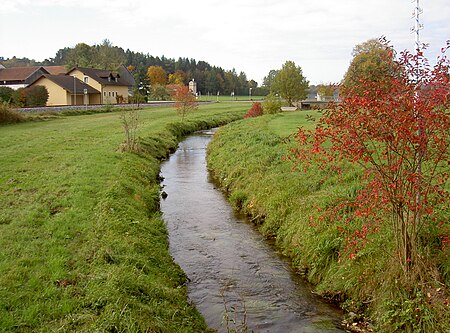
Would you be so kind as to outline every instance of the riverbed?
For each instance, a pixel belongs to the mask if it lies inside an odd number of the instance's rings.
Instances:
[[[254,226],[243,217],[236,215],[224,196],[209,178],[206,162],[206,148],[213,135],[213,131],[205,131],[189,137],[179,144],[177,151],[166,161],[162,164],[163,190],[169,196],[161,202],[161,209],[169,234],[170,250],[174,259],[187,274],[189,298],[202,314],[208,326],[220,332],[234,331],[277,332],[300,332],[305,333],[318,332],[345,332],[340,326],[342,315],[340,310],[326,303],[314,294],[310,286],[291,269],[289,261],[278,253],[274,247],[258,233]]]

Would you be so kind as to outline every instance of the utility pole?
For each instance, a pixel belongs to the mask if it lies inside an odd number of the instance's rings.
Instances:
[[[420,16],[423,12],[422,8],[420,7],[419,0],[413,0],[412,2],[416,2],[416,6],[413,13],[413,18],[415,21],[415,23],[411,30],[415,35],[415,50],[417,54],[420,50],[421,48],[420,41],[420,32],[423,28],[423,26],[420,22]]]

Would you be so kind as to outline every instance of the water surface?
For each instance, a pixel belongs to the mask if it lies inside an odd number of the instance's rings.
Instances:
[[[339,310],[326,304],[312,293],[310,287],[292,271],[288,261],[277,253],[250,223],[236,215],[222,194],[209,179],[206,164],[206,148],[211,139],[212,132],[206,131],[182,141],[178,149],[162,166],[163,186],[168,196],[161,204],[161,209],[169,231],[170,251],[175,260],[187,274],[189,279],[188,285],[189,297],[202,314],[210,327],[221,332],[227,332],[225,316],[228,315],[228,326],[232,329],[236,326],[245,323],[250,331],[261,332],[345,332],[339,326],[342,318]]]

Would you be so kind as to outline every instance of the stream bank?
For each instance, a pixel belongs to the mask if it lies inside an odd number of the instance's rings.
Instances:
[[[246,329],[258,332],[301,332],[305,333],[344,332],[340,327],[342,316],[340,311],[324,303],[322,299],[313,294],[311,289],[290,267],[290,263],[273,249],[266,240],[254,227],[241,216],[236,215],[224,196],[209,179],[206,163],[206,148],[211,139],[211,131],[206,131],[201,134],[189,137],[179,144],[178,150],[167,161],[162,164],[161,173],[164,178],[163,185],[168,197],[161,202],[161,210],[169,232],[170,253],[188,276],[188,293],[191,300],[204,317],[208,326],[221,332],[237,328],[242,332]]]

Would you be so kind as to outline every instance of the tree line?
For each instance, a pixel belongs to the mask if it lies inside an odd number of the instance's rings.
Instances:
[[[251,95],[266,95],[269,90],[258,85],[257,81],[249,80],[243,71],[237,73],[236,69],[226,70],[221,67],[211,65],[205,61],[184,57],[179,57],[178,59],[168,58],[164,56],[153,56],[147,53],[136,52],[113,45],[109,40],[105,39],[101,44],[91,45],[80,43],[73,47],[66,47],[58,50],[54,57],[40,62],[26,58],[20,58],[3,59],[2,63],[5,67],[26,66],[40,66],[64,65],[70,68],[76,66],[103,69],[116,70],[121,63],[130,69],[135,78],[138,90],[145,91],[150,85],[147,71],[150,66],[161,67],[167,75],[174,75],[181,79],[182,83],[186,85],[193,79],[197,82],[197,89],[202,95],[213,94],[229,95],[233,93],[237,95]]]
[[[255,80],[249,80],[244,72],[237,73],[235,69],[225,70],[221,67],[211,65],[205,61],[184,57],[176,59],[136,52],[113,45],[109,40],[105,39],[102,43],[90,46],[84,43],[80,43],[73,47],[66,47],[58,50],[54,57],[40,62],[26,58],[0,59],[3,65],[7,67],[38,65],[46,66],[57,65],[65,65],[69,69],[76,66],[102,69],[115,70],[122,64],[126,66],[134,76],[136,83],[135,91],[151,99],[166,99],[170,94],[170,90],[166,89],[166,85],[177,84],[187,85],[189,81],[194,80],[197,84],[197,91],[202,95],[216,95],[265,96],[271,93],[284,99],[290,104],[306,98],[308,91],[317,92],[323,97],[333,97],[338,86],[330,83],[311,87],[303,74],[301,68],[291,61],[287,61],[281,69],[272,69],[264,79],[260,87]],[[363,43],[356,45],[352,53],[353,59],[342,81],[345,86],[357,85],[360,80],[368,75],[378,75],[387,71],[386,62],[382,59],[386,51],[379,41],[374,38]]]

